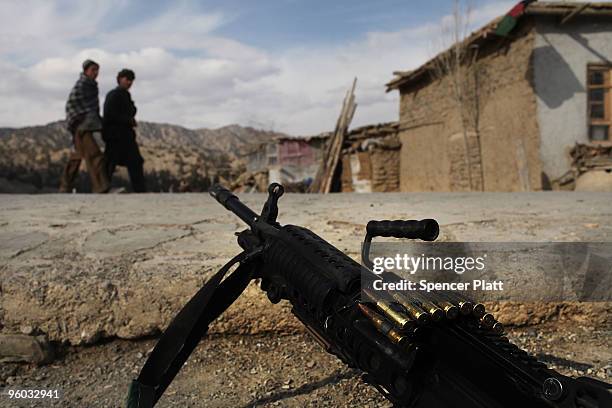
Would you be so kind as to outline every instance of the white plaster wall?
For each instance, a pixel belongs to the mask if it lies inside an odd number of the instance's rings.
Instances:
[[[541,141],[540,150],[543,171],[551,180],[560,177],[570,168],[569,150],[576,142],[588,142],[586,78],[587,74],[587,63],[612,61],[612,19],[597,19],[580,17],[564,25],[559,25],[557,19],[539,18],[536,24],[536,36],[533,57],[534,88],[537,99],[538,120],[540,129]]]

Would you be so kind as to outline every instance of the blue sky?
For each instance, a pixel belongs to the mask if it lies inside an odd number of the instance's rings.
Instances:
[[[233,123],[277,130],[299,135],[318,133],[333,128],[343,95],[354,77],[358,77],[357,96],[358,106],[354,126],[398,119],[397,93],[385,93],[384,84],[391,79],[393,71],[415,68],[448,44],[442,34],[453,8],[453,0],[417,1],[400,0],[366,1],[279,0],[273,1],[221,0],[199,1],[144,1],[110,0],[99,2],[9,0],[0,3],[0,127],[40,124],[62,118],[65,99],[78,74],[81,61],[90,57],[101,62],[100,84],[101,100],[114,85],[114,75],[120,68],[129,67],[136,71],[137,79],[132,91],[141,120],[173,123],[189,127],[217,127]],[[470,28],[477,28],[506,11],[514,4],[514,0],[470,1]]]
[[[252,45],[272,50],[298,45],[303,46],[338,43],[359,38],[369,31],[393,31],[420,24],[427,21],[435,21],[452,11],[454,0],[382,0],[378,1],[356,0],[351,1],[343,0],[335,1],[313,0],[264,0],[260,1],[236,0],[214,0],[194,2],[155,1],[129,1],[114,10],[109,10],[105,26],[105,30],[124,29],[137,22],[161,16],[175,9],[178,3],[196,13],[223,15],[223,23],[214,31],[219,35],[250,43]],[[70,8],[69,2],[62,2],[57,6],[67,13]],[[475,9],[487,3],[483,0],[469,2]]]
[[[221,33],[244,41],[253,40],[256,45],[272,49],[276,49],[293,45],[310,45],[338,43],[363,37],[365,33],[372,31],[393,31],[420,24],[424,21],[434,21],[450,11],[454,5],[452,0],[425,1],[421,0],[354,1],[294,0],[258,2],[249,2],[234,0],[229,2],[211,2],[210,7],[215,8],[224,3],[235,14],[236,18],[220,29]]]
[[[217,34],[269,49],[278,49],[294,45],[312,45],[345,41],[358,38],[369,31],[392,31],[423,23],[425,21],[434,21],[449,13],[453,6],[453,0],[383,0],[379,1],[355,0],[326,1],[322,0],[264,0],[260,1],[236,0],[217,0],[188,3],[194,12],[204,14],[220,14],[224,16],[224,23],[216,30]],[[152,17],[163,15],[175,8],[176,2],[154,0],[156,1],[130,1],[115,10],[108,10],[106,30],[126,28],[136,21],[145,21]],[[67,2],[58,5],[67,12],[71,6]],[[482,6],[484,0],[470,2],[475,7]]]

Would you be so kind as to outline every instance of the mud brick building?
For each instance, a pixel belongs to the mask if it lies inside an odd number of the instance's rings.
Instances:
[[[244,156],[246,160],[246,169],[250,172],[256,172],[265,171],[271,173],[272,181],[283,182],[295,182],[314,177],[321,159],[322,150],[330,134],[323,133],[323,134],[307,137],[281,137],[277,138],[272,142],[262,143],[254,147]]]
[[[401,145],[397,136],[398,122],[364,126],[351,130],[346,136],[341,156],[341,166],[340,175],[342,192],[390,192],[399,191],[400,149]]]
[[[400,177],[400,151],[401,145],[397,136],[398,130],[398,122],[391,122],[364,126],[353,129],[346,134],[340,156],[337,177],[340,192],[390,192],[399,191]],[[324,133],[308,137],[279,137],[272,143],[261,143],[245,156],[247,171],[254,173],[263,171],[268,173],[271,181],[287,183],[299,182],[314,177],[321,162],[324,148],[332,133]]]
[[[396,77],[386,85],[388,91],[398,90],[400,94],[400,113],[398,135],[400,143],[400,191],[527,191],[554,188],[557,180],[571,168],[569,150],[577,143],[611,143],[612,136],[612,3],[534,2],[520,12],[510,29],[501,30],[502,16],[415,70],[395,73]]]
[[[322,154],[322,149],[328,138],[328,135],[324,134],[303,138],[294,138],[288,137],[278,139],[277,148],[277,152],[276,167],[285,172],[285,177],[290,177],[294,181],[298,181],[315,176]]]

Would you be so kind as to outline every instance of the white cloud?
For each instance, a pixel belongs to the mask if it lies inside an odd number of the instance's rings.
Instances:
[[[398,119],[397,93],[386,94],[384,84],[392,78],[392,71],[414,68],[424,62],[437,51],[431,40],[439,31],[439,22],[425,22],[419,26],[397,31],[366,33],[362,39],[339,45],[295,48],[272,52],[216,35],[215,31],[230,18],[218,12],[203,15],[184,3],[169,12],[114,31],[106,29],[109,13],[125,8],[125,2],[117,0],[106,2],[81,2],[66,10],[51,2],[1,4],[0,12],[0,126],[18,126],[44,123],[62,118],[65,99],[78,74],[81,62],[88,57],[101,63],[100,85],[101,97],[114,86],[114,75],[122,67],[135,69],[137,78],[132,93],[139,110],[138,119],[179,124],[190,127],[215,127],[235,123],[261,125],[294,134],[312,134],[331,129],[335,123],[342,99],[353,78],[358,76],[357,97],[358,106],[353,126]],[[508,9],[515,1],[495,1],[473,12],[471,23],[478,27]],[[83,43],[96,45],[92,47],[78,46]]]

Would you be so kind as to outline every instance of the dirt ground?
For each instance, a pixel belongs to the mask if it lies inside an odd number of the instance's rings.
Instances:
[[[359,373],[348,368],[333,356],[324,352],[321,347],[297,326],[286,307],[276,305],[279,330],[256,330],[250,334],[225,332],[221,335],[214,326],[209,336],[201,343],[158,404],[161,407],[367,407],[391,407],[377,391],[361,382]],[[130,380],[136,376],[155,343],[155,338],[137,341],[114,340],[90,347],[72,347],[62,350],[62,356],[50,365],[39,367],[17,364],[0,365],[0,387],[60,389],[61,398],[55,401],[19,402],[0,395],[0,407],[122,407]],[[549,323],[543,325],[512,329],[509,334],[511,341],[537,356],[551,367],[568,376],[589,376],[610,382],[612,378],[612,351],[609,346],[610,329],[575,325]]]

